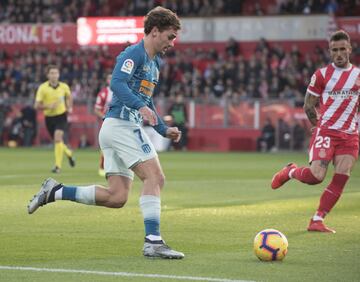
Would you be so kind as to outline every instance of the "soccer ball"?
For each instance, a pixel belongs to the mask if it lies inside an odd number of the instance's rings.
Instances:
[[[265,261],[279,261],[283,260],[287,253],[288,247],[288,243],[287,239],[284,234],[277,230],[273,229],[266,229],[261,231],[255,236],[254,241],[254,250],[255,254],[260,260]]]

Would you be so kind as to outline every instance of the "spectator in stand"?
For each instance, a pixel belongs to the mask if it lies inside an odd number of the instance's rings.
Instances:
[[[261,51],[261,52],[269,49],[269,44],[266,40],[265,38],[260,38],[259,42],[256,45],[255,51]]]
[[[360,43],[358,42],[353,42],[352,45],[353,55],[355,59],[356,60],[360,62]]]
[[[295,90],[294,92],[295,96],[294,101],[294,106],[298,108],[299,108],[303,107],[304,103],[304,95],[299,90]]]
[[[275,143],[275,128],[272,123],[272,120],[269,118],[267,118],[263,127],[262,130],[261,136],[257,139],[257,150],[262,152],[266,152],[271,150],[274,147]]]
[[[325,6],[325,12],[331,15],[335,15],[337,12],[339,8],[339,5],[337,1],[335,0],[331,0],[327,1],[327,2]]]
[[[305,128],[298,122],[300,121],[296,121],[293,127],[293,132],[292,136],[293,144],[293,149],[296,150],[302,150],[304,149],[305,135]]]
[[[176,149],[185,150],[186,150],[187,144],[188,120],[188,116],[186,107],[186,103],[184,102],[184,98],[182,94],[177,94],[174,102],[170,107],[168,111],[168,114],[172,117],[172,121],[173,121],[171,126],[174,126],[178,128],[182,133],[182,134],[181,138],[179,142],[172,142],[172,147]]]
[[[27,105],[21,109],[21,113],[22,119],[21,119],[23,134],[23,140],[22,145],[26,147],[29,147],[33,145],[35,137],[36,137],[37,127],[36,112],[32,105]]]
[[[9,138],[8,145],[11,147],[16,147],[22,143],[23,137],[22,118],[22,116],[21,111],[17,110],[15,114],[15,116],[12,120],[9,130]]]
[[[242,14],[244,1],[240,0],[223,0],[224,4],[223,5],[223,12],[224,14],[233,15],[238,15]]]
[[[81,134],[78,147],[79,149],[83,149],[87,148],[91,146],[90,142],[89,142],[86,134]]]
[[[257,16],[263,16],[265,14],[264,10],[262,6],[259,2],[260,1],[255,1],[253,9],[253,12],[252,13]]]
[[[11,112],[11,108],[9,104],[8,105],[9,96],[7,92],[3,92],[0,97],[0,147],[3,143],[3,137],[5,130],[6,126],[6,122],[8,114]]]
[[[278,131],[277,129],[279,140],[279,148],[282,149],[290,149],[291,134],[291,130],[289,124],[282,118],[281,117],[278,121],[278,127],[277,125]]]

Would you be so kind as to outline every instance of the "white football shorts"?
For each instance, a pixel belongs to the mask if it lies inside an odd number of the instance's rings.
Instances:
[[[157,157],[157,153],[148,136],[140,125],[128,121],[115,118],[106,118],[103,123],[99,135],[99,144],[104,156],[104,168],[106,176],[113,175],[119,175],[134,179],[134,174],[131,168],[144,161]]]

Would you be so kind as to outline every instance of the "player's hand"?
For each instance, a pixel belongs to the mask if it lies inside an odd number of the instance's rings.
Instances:
[[[145,106],[141,108],[140,107],[139,111],[142,117],[147,121],[148,121],[151,126],[153,126],[157,125],[158,122],[157,117],[154,111],[152,111],[149,107]]]
[[[178,142],[180,141],[182,133],[177,127],[169,127],[166,132],[166,137],[172,140],[177,143]]]

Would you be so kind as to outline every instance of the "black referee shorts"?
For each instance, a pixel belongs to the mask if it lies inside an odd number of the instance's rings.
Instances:
[[[56,130],[61,130],[65,132],[67,128],[68,123],[67,120],[67,115],[68,114],[64,113],[63,114],[55,116],[45,117],[45,122],[47,130],[51,137],[52,139],[54,136],[55,129]]]

